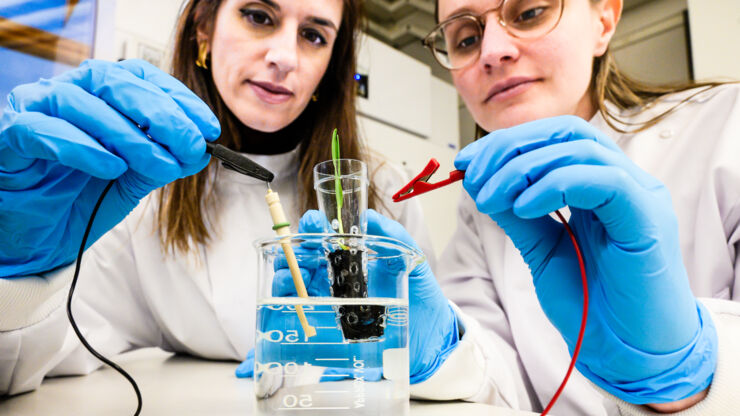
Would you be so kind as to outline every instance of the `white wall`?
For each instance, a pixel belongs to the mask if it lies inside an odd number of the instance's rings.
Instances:
[[[687,7],[686,0],[658,0],[643,3],[639,6],[625,11],[618,26],[610,47],[621,70],[627,74],[639,80],[659,84],[687,81],[691,80],[691,66],[689,58],[689,44],[686,34],[686,23],[683,15]]]
[[[644,2],[638,6],[624,11],[615,34],[614,40],[626,35],[644,30],[646,27],[658,24],[665,19],[680,13],[687,9],[687,0],[652,0]]]
[[[458,97],[456,89],[452,85],[431,75],[430,82],[431,127],[429,141],[438,145],[452,149],[458,149],[460,141],[458,109]]]
[[[357,67],[358,72],[368,75],[368,98],[358,98],[358,111],[365,116],[394,126],[422,138],[429,138],[431,130],[431,113],[430,109],[431,87],[431,76],[429,67],[422,64],[370,36],[361,36],[359,43],[359,49]]]
[[[691,40],[694,72],[696,79],[703,79],[725,77],[740,79],[740,0],[688,0],[688,4]]]
[[[359,45],[357,71],[368,76],[368,99],[358,98],[358,112],[364,116],[393,126],[438,145],[457,149],[459,145],[459,122],[457,112],[457,92],[452,85],[433,76],[430,67],[425,63],[410,57],[370,36],[362,36]]]
[[[93,54],[93,58],[111,61],[116,60],[115,47],[115,28],[114,30],[116,15],[116,0],[97,0],[95,38]],[[127,0],[118,0],[122,2]]]
[[[687,80],[689,76],[688,66],[693,72],[694,79],[700,80],[711,79],[740,79],[740,47],[737,43],[740,38],[740,0],[652,0],[644,2],[637,7],[625,11],[611,45],[620,66],[627,73],[645,81],[664,82]],[[688,30],[690,37],[688,43],[691,49],[691,63],[687,52],[682,13],[688,9]]]
[[[115,53],[117,59],[138,58],[143,58],[165,70],[169,65],[170,51],[173,44],[172,40],[178,15],[181,7],[185,0],[117,0],[115,23],[116,44]]]

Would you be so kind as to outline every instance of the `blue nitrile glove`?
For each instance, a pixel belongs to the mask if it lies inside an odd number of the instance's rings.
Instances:
[[[697,302],[690,289],[679,246],[678,228],[669,193],[663,184],[639,168],[605,135],[580,118],[562,116],[532,122],[494,132],[464,148],[455,159],[456,168],[466,171],[464,185],[480,211],[490,216],[513,241],[531,270],[537,295],[544,312],[562,335],[572,352],[577,339],[582,309],[582,287],[577,257],[564,227],[547,214],[568,205],[571,213],[569,222],[582,249],[587,269],[590,305],[586,333],[577,366],[580,372],[601,387],[626,401],[638,404],[676,401],[700,392],[710,384],[716,363],[717,341],[714,325],[704,306]]]
[[[71,263],[75,258],[93,207],[109,180],[116,179],[96,217],[87,245],[92,245],[99,237],[117,224],[151,191],[177,179],[196,173],[206,166],[210,158],[205,152],[205,140],[214,140],[221,134],[218,120],[202,101],[177,80],[144,61],[132,60],[115,63],[91,60],[85,62],[78,68],[51,79],[16,87],[8,97],[8,104],[0,120],[0,242],[0,277],[22,276],[46,271]]]
[[[455,348],[459,340],[459,332],[456,316],[447,299],[443,294],[440,287],[426,260],[414,269],[409,276],[409,330],[410,380],[411,384],[423,382],[433,375]],[[367,234],[393,238],[418,249],[415,242],[401,224],[385,217],[370,208],[367,212],[368,222]]]
[[[255,352],[254,348],[249,350],[245,359],[235,370],[235,374],[237,378],[254,378],[254,360]]]

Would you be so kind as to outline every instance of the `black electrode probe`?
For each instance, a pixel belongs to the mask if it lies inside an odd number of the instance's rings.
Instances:
[[[210,154],[221,161],[224,167],[240,173],[269,183],[274,179],[274,174],[262,166],[243,155],[218,144],[206,142],[206,153]]]

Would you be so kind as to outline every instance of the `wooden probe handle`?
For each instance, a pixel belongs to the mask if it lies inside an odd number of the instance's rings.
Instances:
[[[265,197],[274,224],[273,228],[278,236],[286,236],[290,234],[289,223],[286,218],[280,202],[278,194],[269,189]],[[299,268],[298,263],[291,245],[287,239],[281,240],[281,245],[285,254],[298,297],[309,298]],[[296,309],[300,322],[307,337],[311,337],[317,334],[315,328],[309,325],[302,307],[302,305],[297,305]]]

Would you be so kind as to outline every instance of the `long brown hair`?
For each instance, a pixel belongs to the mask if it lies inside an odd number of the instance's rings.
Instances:
[[[317,205],[312,179],[312,168],[319,162],[331,159],[330,143],[332,130],[336,127],[340,133],[340,145],[343,158],[366,160],[367,153],[358,139],[356,120],[355,95],[356,88],[354,79],[356,54],[355,40],[362,22],[362,9],[361,0],[344,0],[342,20],[332,52],[330,63],[316,91],[318,102],[311,102],[301,115],[289,126],[284,129],[283,136],[297,134],[305,136],[300,142],[299,155],[298,189],[301,210],[315,209]],[[184,9],[179,19],[176,35],[172,66],[173,75],[204,100],[219,118],[222,130],[218,143],[238,151],[248,151],[240,138],[257,133],[242,124],[228,108],[220,96],[213,81],[209,70],[197,67],[195,63],[198,53],[197,29],[212,36],[216,15],[223,0],[191,0]],[[218,165],[212,162],[207,168],[195,175],[171,183],[160,192],[157,221],[160,233],[160,240],[165,252],[172,250],[186,252],[198,244],[207,244],[210,237],[209,228],[205,223],[213,223],[207,215],[214,204],[214,196],[209,181]],[[369,205],[373,208],[377,203],[377,192],[370,182]]]

